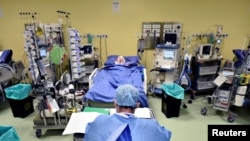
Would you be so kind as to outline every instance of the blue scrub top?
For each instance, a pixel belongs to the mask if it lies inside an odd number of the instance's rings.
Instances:
[[[85,134],[84,141],[170,141],[172,133],[171,131],[160,125],[159,124],[155,119],[146,119],[138,118],[133,115],[128,115],[117,113],[116,113],[112,115],[101,115],[97,117],[94,121],[95,122],[90,123],[87,125]]]

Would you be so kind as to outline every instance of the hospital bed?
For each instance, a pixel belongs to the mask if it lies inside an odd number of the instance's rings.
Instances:
[[[1,92],[0,97],[0,101],[5,101],[4,87],[6,86],[11,79],[13,79],[14,75],[14,73],[13,69],[11,65],[12,61],[12,54],[13,54],[12,50],[5,50],[0,52],[0,94]]]
[[[9,83],[11,81],[15,79],[15,80],[19,80],[21,78],[22,72],[24,68],[23,63],[19,61],[15,62],[12,60],[12,56],[13,54],[12,50],[2,50],[4,51],[0,51],[0,102],[5,101],[5,98],[4,89]]]
[[[108,56],[107,59],[102,68],[97,68],[93,71],[89,77],[89,88],[85,95],[83,99],[87,106],[92,107],[113,108],[114,106],[115,90],[119,85],[126,84],[131,84],[137,88],[138,88],[139,92],[140,100],[139,100],[141,108],[142,107],[148,107],[147,94],[147,81],[146,68],[140,64],[140,60],[138,56],[125,56],[126,63],[122,65],[114,63],[118,55],[111,55],[113,56]]]

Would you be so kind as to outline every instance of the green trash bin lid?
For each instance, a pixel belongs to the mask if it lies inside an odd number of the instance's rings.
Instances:
[[[14,85],[10,87],[4,89],[5,93],[7,98],[17,100],[22,100],[27,97],[29,96],[31,89],[32,89],[31,84],[17,84],[15,85]]]
[[[179,85],[175,83],[163,83],[162,86],[162,90],[163,90],[165,94],[169,95],[177,99],[184,99],[184,89]]]

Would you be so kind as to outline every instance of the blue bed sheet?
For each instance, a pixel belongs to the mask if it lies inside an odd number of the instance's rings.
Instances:
[[[11,50],[2,50],[4,51],[0,51],[0,63],[6,63],[6,64],[10,63],[10,62],[12,59],[13,51]]]
[[[123,84],[131,84],[138,88],[140,97],[140,103],[141,107],[148,107],[148,104],[147,97],[144,91],[143,80],[143,71],[144,67],[142,66],[134,66],[114,65],[109,65],[99,70],[94,79],[94,84],[88,91],[85,96],[85,98],[96,102],[113,102],[115,97],[115,91],[117,87]]]

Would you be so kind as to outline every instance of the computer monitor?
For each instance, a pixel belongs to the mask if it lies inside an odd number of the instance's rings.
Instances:
[[[200,45],[199,46],[199,55],[202,56],[204,57],[202,58],[207,58],[211,57],[213,51],[213,47],[212,49],[213,45],[211,44],[202,44]]]
[[[177,42],[177,33],[165,33],[165,35],[164,40],[165,44],[176,44]]]

